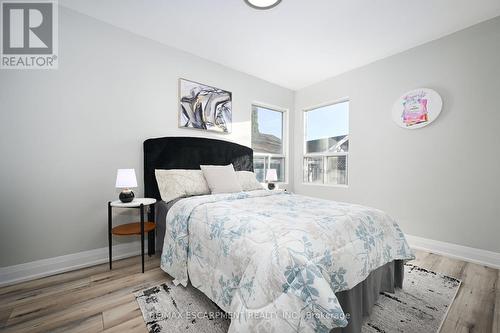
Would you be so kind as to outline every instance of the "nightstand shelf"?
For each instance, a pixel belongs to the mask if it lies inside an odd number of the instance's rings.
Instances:
[[[121,236],[130,235],[141,235],[141,222],[136,222],[132,223],[129,223],[120,225],[113,228],[112,229],[112,234],[115,235],[123,235]],[[151,222],[144,222],[144,232],[149,232],[154,230],[156,226],[155,223]]]

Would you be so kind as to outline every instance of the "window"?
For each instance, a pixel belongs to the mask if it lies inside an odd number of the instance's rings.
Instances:
[[[304,183],[324,184],[333,185],[348,185],[348,162],[349,140],[349,101],[341,102],[305,111],[304,115],[305,127],[305,136],[304,174],[303,179]]]
[[[285,182],[285,174],[286,148],[284,142],[285,112],[255,105],[252,105],[252,148],[254,151],[254,169],[258,181],[264,183],[266,173],[268,169],[276,169],[278,178],[278,182]]]

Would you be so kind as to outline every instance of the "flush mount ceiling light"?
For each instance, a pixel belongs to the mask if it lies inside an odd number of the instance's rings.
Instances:
[[[270,9],[278,5],[281,1],[282,0],[244,0],[249,6],[255,9],[263,10]]]

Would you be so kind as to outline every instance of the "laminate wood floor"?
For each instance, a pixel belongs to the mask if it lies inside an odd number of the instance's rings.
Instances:
[[[107,264],[95,266],[6,287],[0,288],[0,332],[147,332],[138,306],[132,293],[141,289],[159,284],[169,278],[159,267],[159,256],[146,259],[146,270],[143,275],[140,271],[140,257],[134,257],[114,262],[113,270],[109,271]],[[416,250],[417,257],[414,263],[424,268],[445,274],[462,280],[462,285],[452,305],[442,328],[442,333],[459,332],[500,333],[500,274],[499,270]]]

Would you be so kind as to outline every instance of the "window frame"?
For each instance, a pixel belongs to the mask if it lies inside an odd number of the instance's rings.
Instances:
[[[252,102],[250,112],[253,112],[253,108],[256,107],[264,108],[273,111],[282,113],[282,140],[283,150],[282,154],[266,153],[259,153],[254,150],[253,153],[253,157],[264,157],[265,161],[264,166],[264,176],[268,168],[270,168],[271,158],[284,158],[284,180],[281,182],[273,182],[276,184],[287,185],[289,182],[289,138],[289,109],[273,105],[267,103],[257,102]],[[253,151],[252,143],[253,143],[252,138],[253,134],[251,129],[251,145]],[[250,124],[252,127],[252,116],[251,118]],[[260,184],[266,184],[265,180]]]
[[[345,97],[343,98],[313,106],[303,109],[302,115],[303,125],[302,166],[301,184],[311,186],[320,186],[331,187],[348,188],[350,183],[350,167],[349,155],[351,146],[349,142],[349,152],[321,152],[307,153],[307,120],[306,113],[324,107],[347,102],[349,103],[348,118],[348,129],[349,141],[351,140],[350,127],[350,105],[351,101],[349,97]],[[347,173],[346,180],[346,184],[342,184],[324,183],[327,175],[327,162],[328,157],[335,157],[338,156],[346,156],[346,167]],[[305,158],[322,157],[322,168],[323,182],[321,183],[306,182],[304,179],[305,173]]]

